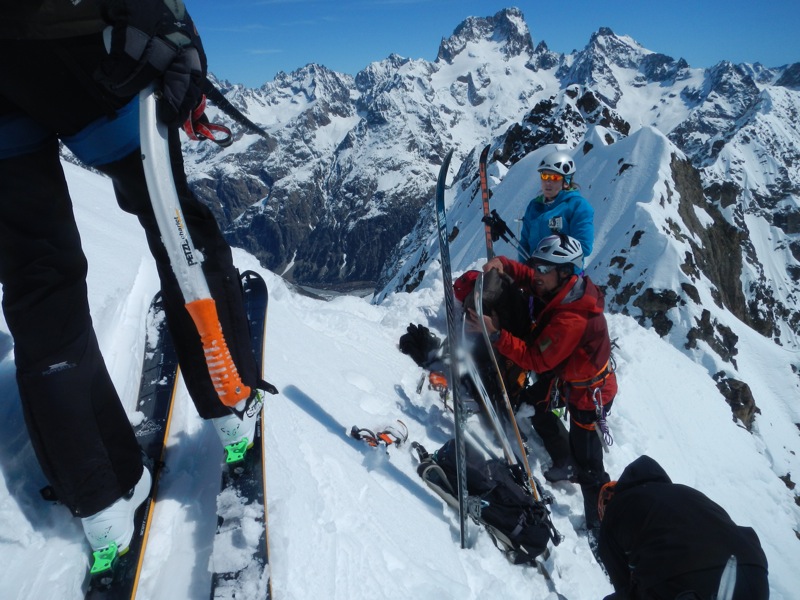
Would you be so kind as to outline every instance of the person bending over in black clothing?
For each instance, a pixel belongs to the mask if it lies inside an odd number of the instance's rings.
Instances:
[[[732,600],[766,600],[769,596],[767,559],[753,528],[737,526],[722,507],[697,490],[684,485],[673,483],[662,467],[649,456],[641,456],[626,467],[618,481],[606,484],[601,491],[598,509],[601,519],[598,552],[616,591],[604,600],[642,599],[655,600],[711,600],[717,597],[723,572],[730,557],[736,558],[736,577]]]

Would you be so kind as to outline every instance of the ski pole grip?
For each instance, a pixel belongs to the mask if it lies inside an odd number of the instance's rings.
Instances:
[[[185,305],[193,320],[200,335],[208,369],[213,385],[222,403],[230,407],[236,406],[240,401],[245,400],[250,396],[251,389],[243,384],[231,356],[223,335],[214,300],[210,298],[205,298],[190,302]]]

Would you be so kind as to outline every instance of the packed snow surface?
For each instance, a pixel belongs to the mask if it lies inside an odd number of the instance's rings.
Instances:
[[[423,372],[396,346],[409,323],[424,323],[440,334],[444,329],[441,276],[434,266],[414,293],[390,294],[380,305],[351,295],[324,301],[303,296],[249,255],[235,251],[237,266],[261,272],[271,289],[266,344],[266,378],[281,390],[265,406],[265,437],[272,589],[276,600],[365,599],[380,596],[437,600],[557,598],[555,593],[534,569],[509,564],[484,532],[471,525],[468,550],[460,550],[457,517],[416,475],[417,458],[409,445],[377,450],[347,436],[352,425],[377,429],[401,419],[408,427],[411,439],[433,451],[452,436],[452,421],[433,391],[415,392]],[[785,377],[796,355],[740,326],[738,363],[750,376],[761,411],[752,434],[732,421],[730,410],[703,366],[628,316],[609,315],[610,333],[619,346],[616,353],[620,390],[609,419],[615,441],[605,461],[614,479],[634,458],[646,453],[661,463],[674,481],[694,486],[723,506],[737,523],[755,528],[769,560],[772,598],[789,600],[800,590],[800,526],[793,494],[777,475],[799,477],[796,384]],[[89,553],[79,523],[65,508],[42,501],[38,490],[46,484],[33,454],[18,401],[10,336],[0,321],[0,411],[0,561],[1,599],[79,599]],[[200,419],[182,385],[178,397],[138,599],[208,598],[222,451],[213,428]],[[66,164],[90,268],[89,291],[94,322],[109,369],[132,420],[144,342],[146,309],[159,284],[137,220],[117,209],[109,181]],[[590,552],[583,529],[582,502],[577,485],[546,486],[554,495],[553,522],[565,538],[547,562],[557,590],[569,599],[601,598],[613,590]],[[525,419],[521,423],[534,442],[532,466],[539,477],[547,459]],[[456,272],[481,263],[464,250],[454,255]],[[598,231],[610,234],[614,227],[600,220]],[[597,255],[602,256],[603,238],[596,239]],[[471,417],[469,428],[481,428],[476,416]]]

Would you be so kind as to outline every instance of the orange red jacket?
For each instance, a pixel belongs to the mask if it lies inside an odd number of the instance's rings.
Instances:
[[[559,380],[559,389],[566,401],[578,410],[595,410],[591,395],[599,387],[603,404],[610,402],[617,392],[616,375],[609,371],[611,347],[604,311],[604,295],[588,277],[573,275],[548,303],[533,315],[535,322],[531,331],[523,340],[503,330],[494,345],[501,354],[526,370],[538,373],[552,372]],[[533,270],[526,265],[500,256],[505,271],[525,291],[532,292]]]

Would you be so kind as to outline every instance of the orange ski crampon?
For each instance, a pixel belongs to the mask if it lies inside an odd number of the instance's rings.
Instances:
[[[372,447],[384,446],[388,448],[393,445],[400,446],[408,439],[408,431],[407,427],[403,421],[397,420],[395,425],[389,425],[379,431],[375,432],[369,429],[359,427],[354,425],[351,429],[350,436],[355,439],[364,441]]]

